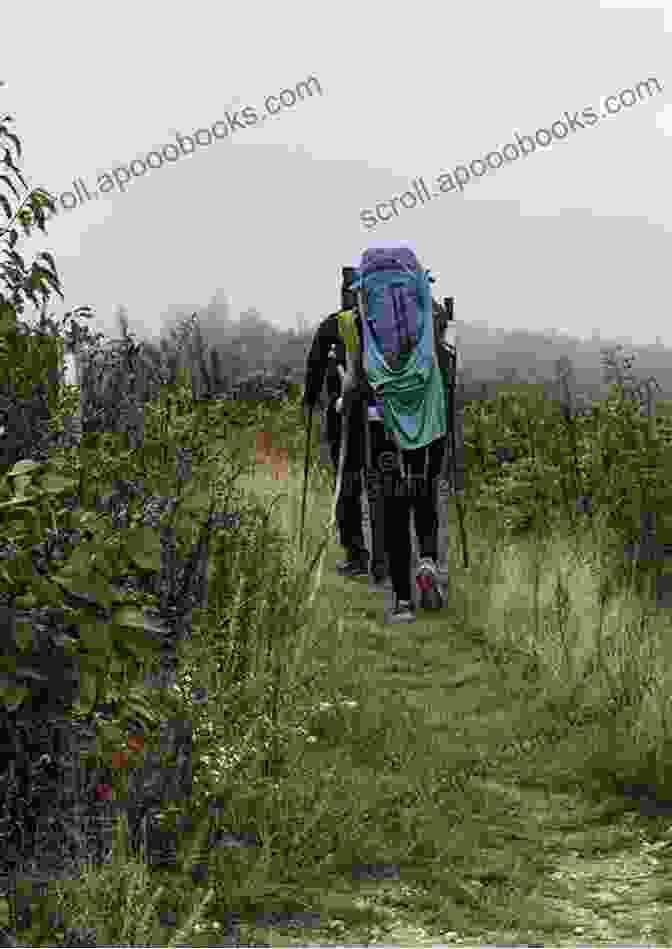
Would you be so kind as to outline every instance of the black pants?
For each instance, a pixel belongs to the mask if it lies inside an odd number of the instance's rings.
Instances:
[[[370,422],[372,469],[368,476],[367,487],[370,509],[376,508],[382,515],[383,545],[395,594],[402,599],[411,599],[410,577],[411,555],[410,512],[413,507],[420,556],[438,560],[437,540],[438,536],[437,488],[445,447],[445,436],[425,448],[402,452],[404,472],[400,469],[396,444],[386,435],[383,422]],[[361,495],[363,485],[364,451],[364,423],[362,410],[356,406],[349,419],[349,433],[341,494],[337,503],[336,515],[342,544],[350,556],[356,556],[365,550],[362,526]],[[341,418],[334,411],[335,421],[327,416],[328,435],[332,460],[337,469],[340,451]],[[384,565],[372,564],[374,569]]]
[[[373,471],[370,476],[370,494],[381,494],[382,498],[385,549],[389,558],[390,574],[395,594],[401,599],[411,600],[411,582],[410,578],[412,549],[411,540],[410,513],[413,508],[415,527],[420,557],[438,558],[438,511],[437,507],[438,481],[444,456],[445,436],[436,440],[427,447],[402,452],[403,472],[400,467],[398,453],[394,442],[386,434],[382,423],[374,422],[370,424],[371,435]]]
[[[362,510],[361,497],[364,484],[364,434],[363,411],[361,403],[354,405],[349,417],[348,432],[348,439],[341,490],[336,507],[336,518],[341,544],[344,548],[348,559],[363,559],[372,553],[367,551],[362,526]],[[340,455],[342,424],[342,418],[331,405],[327,412],[327,434],[332,462],[337,476]],[[378,563],[374,561],[371,565],[374,571],[385,572],[385,563]]]

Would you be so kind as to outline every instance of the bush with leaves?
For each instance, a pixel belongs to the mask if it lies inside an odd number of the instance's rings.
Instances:
[[[151,618],[126,595],[116,591],[109,581],[114,574],[161,569],[159,532],[143,526],[124,532],[123,540],[102,514],[79,503],[86,472],[57,451],[53,457],[27,458],[0,469],[0,574],[3,592],[0,608],[0,705],[8,715],[28,714],[36,724],[58,713],[70,714],[73,720],[90,715],[95,705],[109,697],[113,683],[118,694],[119,717],[146,721],[149,730],[157,724],[157,708],[140,688],[133,695],[128,689],[139,682],[145,663],[156,655]],[[53,366],[53,356],[62,354],[62,346],[88,336],[68,312],[62,325],[71,319],[70,336],[62,340],[52,322],[43,318],[38,332],[18,320],[28,302],[46,304],[53,289],[62,297],[53,257],[43,253],[29,272],[16,249],[19,237],[17,222],[27,235],[35,225],[46,233],[44,207],[54,207],[45,191],[34,191],[13,216],[7,196],[0,194],[0,206],[10,222],[0,233],[5,258],[0,267],[0,376],[8,381],[10,396],[19,399],[40,373]],[[9,149],[5,149],[3,182],[18,197],[12,176],[26,186]],[[35,365],[34,356],[44,351],[30,341],[42,344],[45,329],[50,329],[56,346],[46,363]],[[19,139],[9,131],[10,115],[0,120],[0,135],[21,155]],[[120,736],[99,729],[99,754],[107,755]],[[55,629],[37,619],[47,613],[60,615]],[[30,750],[16,747],[19,759]],[[87,316],[86,307],[76,314]],[[11,440],[12,430],[3,433]]]
[[[639,541],[642,513],[655,510],[662,520],[672,501],[669,467],[672,458],[662,438],[655,437],[648,420],[642,416],[642,405],[631,394],[642,389],[632,385],[628,392],[621,382],[613,386],[606,401],[587,410],[570,404],[569,391],[560,407],[540,401],[533,389],[523,390],[515,397],[500,394],[494,402],[468,405],[465,415],[465,452],[470,473],[469,510],[502,527],[510,538],[525,536],[536,527],[547,533],[564,520],[573,532],[582,516],[600,516],[616,550],[620,550]]]

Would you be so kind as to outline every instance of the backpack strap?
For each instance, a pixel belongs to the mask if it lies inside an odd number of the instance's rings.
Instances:
[[[346,372],[342,381],[342,388],[343,410],[349,412],[354,393],[359,387],[361,376],[361,343],[355,320],[355,314],[353,310],[342,311],[337,314],[338,328],[339,335],[344,344],[346,351]]]

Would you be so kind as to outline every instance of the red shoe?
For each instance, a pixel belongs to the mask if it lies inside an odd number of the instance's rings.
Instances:
[[[440,588],[437,568],[433,558],[421,558],[420,562],[416,570],[415,579],[416,584],[419,594],[419,606],[424,609],[437,610],[442,608],[444,604],[443,595]]]

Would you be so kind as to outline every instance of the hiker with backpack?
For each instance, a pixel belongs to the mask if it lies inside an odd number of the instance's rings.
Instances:
[[[362,391],[351,390],[346,445],[342,483],[336,507],[336,518],[340,541],[346,552],[346,559],[337,563],[336,568],[341,577],[367,577],[370,568],[372,584],[384,588],[389,571],[379,544],[373,544],[373,551],[367,550],[362,525],[362,502],[364,454],[364,414],[366,402]],[[337,473],[339,466],[343,425],[342,415],[337,409],[337,404],[342,395],[342,378],[346,365],[346,351],[338,329],[337,313],[332,313],[322,321],[317,330],[307,360],[304,401],[304,412],[308,419],[318,402],[326,376],[327,392],[326,418],[327,436],[332,463]],[[354,280],[355,268],[345,266],[342,270],[341,311],[351,311],[356,302],[355,295],[347,286]],[[372,535],[382,526],[378,523],[372,526]]]
[[[365,427],[365,461],[372,480],[372,491],[381,499],[384,542],[394,594],[394,605],[386,620],[392,623],[414,622],[415,612],[411,588],[411,557],[410,512],[413,508],[420,557],[415,576],[420,608],[438,609],[444,605],[438,577],[438,481],[445,469],[448,421],[445,374],[439,363],[437,349],[442,344],[437,331],[436,308],[430,289],[432,277],[422,269],[412,249],[405,247],[367,249],[350,288],[357,292],[357,308],[338,315],[339,330],[346,348],[346,370],[343,378],[341,412],[357,419],[357,394],[366,388],[374,397],[369,412],[370,424]]]

